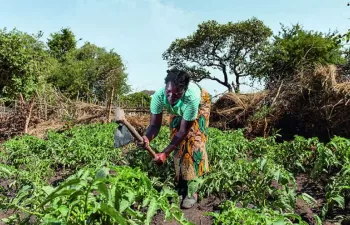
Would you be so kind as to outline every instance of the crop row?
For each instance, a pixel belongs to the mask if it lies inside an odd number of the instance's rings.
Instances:
[[[152,218],[159,210],[164,212],[166,218],[176,220],[182,224],[192,224],[184,218],[178,206],[178,196],[174,188],[173,180],[174,172],[171,160],[159,168],[151,162],[151,158],[147,152],[137,148],[132,144],[122,149],[114,149],[114,133],[116,123],[98,124],[77,127],[61,133],[50,131],[44,140],[30,136],[17,137],[6,142],[1,146],[0,157],[0,176],[1,180],[0,199],[0,210],[4,210],[8,216],[2,221],[9,224],[150,224]],[[298,192],[295,178],[298,173],[309,173],[312,179],[326,178],[328,182],[322,212],[318,215],[314,214],[314,220],[319,224],[336,207],[345,208],[350,195],[349,189],[350,177],[350,140],[336,136],[327,144],[319,142],[316,138],[307,139],[297,136],[290,142],[277,143],[274,136],[249,140],[245,138],[241,130],[225,132],[210,127],[207,146],[210,165],[210,173],[190,183],[189,191],[198,190],[201,199],[214,194],[223,200],[219,211],[209,213],[213,219],[213,224],[238,224],[242,221],[258,221],[262,224],[278,223],[293,224],[307,224],[307,221],[295,212],[297,198],[301,198],[311,206],[315,203],[314,196]],[[151,145],[156,150],[161,150],[167,145],[169,138],[169,130],[165,126]]]

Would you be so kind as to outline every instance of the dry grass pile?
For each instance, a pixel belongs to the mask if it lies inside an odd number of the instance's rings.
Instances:
[[[348,115],[350,115],[350,82],[339,82],[341,79],[340,75],[335,66],[318,66],[315,70],[297,74],[293,80],[285,80],[280,82],[277,88],[261,94],[258,98],[253,95],[237,95],[232,93],[219,99],[214,105],[215,110],[212,118],[214,126],[223,129],[227,129],[246,128],[246,132],[247,136],[265,136],[270,134],[275,130],[279,130],[279,133],[286,139],[292,138],[296,135],[301,135],[307,137],[318,137],[322,140],[327,141],[335,135],[350,138],[350,120]],[[218,117],[222,112],[231,112]],[[256,98],[256,101],[248,100]],[[222,120],[221,126],[218,120]]]
[[[26,122],[26,115],[28,115],[29,108],[29,104],[25,102],[21,101],[18,102],[18,103],[10,105],[10,107],[6,106],[6,108],[4,104],[1,104],[0,119],[0,143],[3,141],[16,135],[18,135],[24,132],[24,130]],[[38,121],[36,115],[32,115],[32,123],[37,123]]]
[[[259,92],[252,94],[246,94],[226,93],[213,104],[211,110],[210,122],[211,126],[226,130],[227,129],[232,129],[243,128],[247,120],[257,109],[257,104],[263,100],[268,92]]]
[[[301,73],[292,81],[282,85],[281,92],[277,99],[273,115],[275,116],[271,122],[270,127],[281,130],[281,134],[288,138],[292,138],[296,134],[308,137],[318,137],[322,140],[327,141],[334,136],[350,137],[350,130],[346,128],[350,126],[350,121],[348,117],[350,110],[349,104],[350,96],[350,82],[337,83],[341,78],[335,66],[319,66],[313,71]],[[270,93],[270,97],[277,95],[276,89]]]
[[[25,123],[25,119],[22,117],[16,116],[16,114],[12,112],[5,112],[7,113],[2,113],[0,116],[0,143],[5,140],[11,137],[20,134],[22,131],[23,133],[23,128]]]
[[[126,116],[126,118],[130,124],[134,126],[137,131],[142,135],[146,132],[146,130],[150,123],[150,115],[148,114],[139,114],[137,115],[130,115]],[[162,125],[165,126],[169,126],[170,122],[170,117],[168,114],[164,113],[163,116]]]

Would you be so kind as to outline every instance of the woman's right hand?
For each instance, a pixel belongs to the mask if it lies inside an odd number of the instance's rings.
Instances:
[[[136,143],[139,148],[147,148],[145,147],[149,146],[149,138],[148,140],[147,136],[142,136],[143,140],[142,142],[141,142],[137,140]]]

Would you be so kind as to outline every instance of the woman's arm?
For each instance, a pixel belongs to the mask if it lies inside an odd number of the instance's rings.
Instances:
[[[182,118],[180,128],[176,134],[175,134],[170,143],[162,152],[163,153],[164,153],[168,156],[185,138],[188,134],[194,122],[195,121],[187,121],[183,119]]]
[[[163,117],[162,113],[158,114],[151,114],[150,124],[147,128],[145,135],[147,138],[149,142],[153,140],[158,134],[160,130],[162,123],[162,117]]]

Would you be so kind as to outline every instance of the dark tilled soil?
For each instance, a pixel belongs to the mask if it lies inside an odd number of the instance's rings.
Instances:
[[[48,183],[53,186],[55,187],[57,186],[72,174],[73,173],[68,170],[64,172],[63,171],[59,171],[55,173],[55,175],[50,178]]]
[[[313,217],[314,214],[321,215],[321,211],[325,200],[325,188],[327,184],[327,179],[323,178],[322,177],[319,181],[315,181],[309,178],[308,174],[300,174],[296,176],[297,188],[297,194],[306,193],[313,197],[317,202],[311,208],[303,199],[297,199],[296,206],[296,213],[302,216],[302,218],[310,224],[316,224],[316,223]],[[344,218],[350,215],[350,206],[348,205],[344,210],[337,208],[334,209],[333,213],[327,216],[325,220],[323,220],[323,225],[327,225],[346,224],[344,220],[342,223],[342,219],[334,219],[337,218],[342,217]]]
[[[205,213],[210,212],[216,211],[218,206],[219,205],[221,201],[217,198],[213,196],[212,197],[201,199],[196,205],[190,209],[183,209],[184,217],[193,223],[197,225],[211,225],[212,221],[210,216],[206,216]],[[160,213],[155,216],[154,216],[151,224],[154,225],[176,225],[180,224],[175,221],[165,221],[164,214]]]
[[[4,191],[0,191],[0,201],[2,197],[10,198],[14,198],[15,197],[18,190],[15,190],[13,186],[11,189],[10,184],[15,180],[2,180],[1,182],[0,180],[0,185]],[[54,186],[58,186],[60,182],[64,181],[69,175],[69,172],[57,171],[55,175],[49,179],[49,184]],[[0,225],[2,225],[3,224],[2,219],[7,218],[13,214],[16,213],[13,209],[10,209],[6,211],[0,209]],[[35,218],[33,215],[31,218],[30,216],[29,222],[30,224],[34,224]],[[21,218],[27,217],[25,213],[21,212],[20,214]]]

